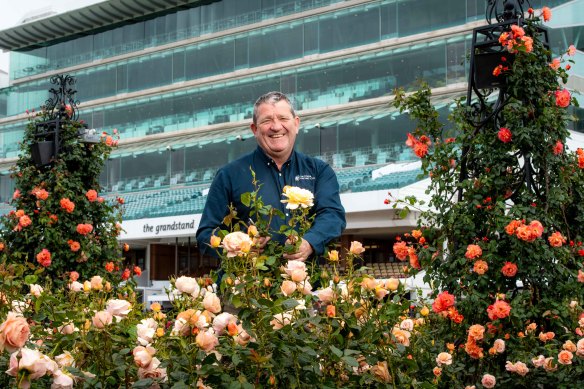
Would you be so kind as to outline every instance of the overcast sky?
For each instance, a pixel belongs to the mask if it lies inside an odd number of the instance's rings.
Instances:
[[[10,28],[20,23],[25,17],[29,17],[38,10],[52,10],[61,13],[95,3],[100,2],[105,0],[12,0],[19,4],[16,6],[4,6],[0,12],[0,30]],[[8,54],[0,51],[0,69],[7,71],[9,66]]]

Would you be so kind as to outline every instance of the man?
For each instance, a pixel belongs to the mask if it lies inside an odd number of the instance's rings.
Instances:
[[[288,97],[279,92],[269,92],[258,99],[254,105],[253,122],[250,126],[258,144],[256,150],[226,165],[218,171],[211,186],[196,236],[200,250],[203,254],[215,255],[215,250],[209,246],[210,238],[217,227],[226,228],[221,224],[228,211],[229,204],[234,204],[239,219],[248,224],[249,210],[241,201],[241,194],[254,191],[251,171],[253,170],[261,186],[259,192],[265,204],[280,210],[286,215],[286,219],[274,218],[271,223],[271,231],[278,231],[280,226],[289,221],[291,214],[281,201],[283,189],[286,185],[300,187],[311,191],[314,195],[314,205],[311,210],[316,216],[310,229],[303,237],[296,253],[284,255],[285,259],[305,261],[312,255],[321,255],[329,241],[340,236],[346,224],[344,209],[340,201],[339,186],[335,173],[329,165],[322,161],[305,155],[294,150],[295,140],[299,130],[300,119],[296,114]],[[284,244],[286,238],[274,232],[273,237]],[[261,243],[263,247],[268,240],[264,239]]]

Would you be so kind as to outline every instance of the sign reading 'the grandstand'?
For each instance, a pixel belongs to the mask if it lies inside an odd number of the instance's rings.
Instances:
[[[130,239],[138,239],[166,237],[192,236],[195,234],[199,224],[201,215],[198,214],[194,215],[185,215],[166,217],[145,219],[124,221],[122,224],[123,231],[119,240]]]

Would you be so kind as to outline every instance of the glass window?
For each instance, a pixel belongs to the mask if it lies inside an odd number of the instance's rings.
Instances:
[[[342,14],[340,12],[321,18],[319,29],[320,47],[320,52],[327,52],[355,46],[379,41],[379,7],[374,7],[370,9],[357,12],[351,12]]]

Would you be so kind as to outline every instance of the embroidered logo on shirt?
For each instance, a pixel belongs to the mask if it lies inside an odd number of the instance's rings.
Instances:
[[[310,175],[298,175],[295,177],[295,181],[308,180],[315,180],[315,177],[314,177]]]

